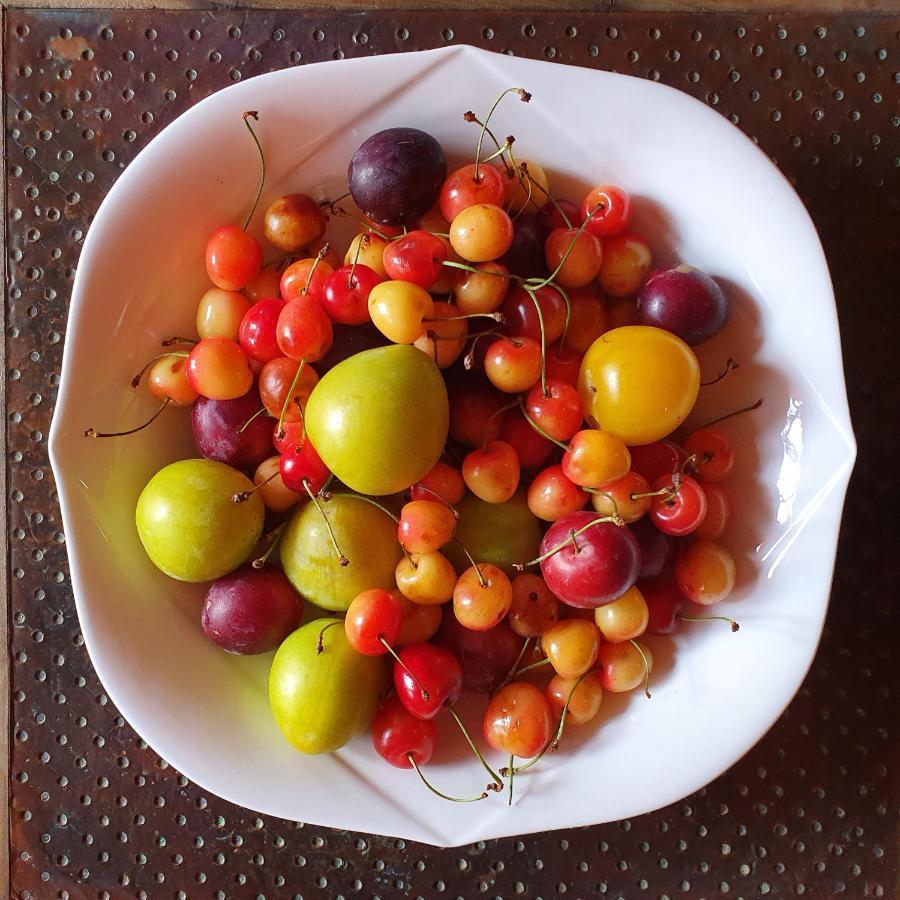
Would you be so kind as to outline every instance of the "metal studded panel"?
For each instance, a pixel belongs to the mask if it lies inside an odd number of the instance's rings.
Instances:
[[[886,897],[895,887],[896,772],[890,773],[892,709],[890,647],[895,638],[898,571],[896,544],[897,389],[898,300],[900,296],[898,59],[900,19],[874,16],[780,18],[736,15],[463,13],[311,13],[210,11],[7,11],[5,43],[8,261],[6,355],[11,664],[11,851],[13,896],[27,898],[517,897],[696,897]],[[799,189],[820,229],[836,282],[851,403],[861,450],[842,535],[832,604],[821,649],[800,694],[770,733],[727,774],[682,803],[631,821],[440,851],[411,843],[260,818],[201,791],[155,755],[110,704],[90,665],[76,617],[45,439],[56,394],[68,299],[83,237],[103,195],[143,144],[192,103],[231,82],[277,68],[327,59],[425,48],[454,42],[637,75],[674,85],[705,101],[757,139]],[[764,196],[751,214],[767,215]]]

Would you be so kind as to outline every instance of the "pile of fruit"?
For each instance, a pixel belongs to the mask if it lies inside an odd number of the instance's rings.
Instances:
[[[274,653],[268,686],[272,714],[287,739],[303,753],[332,752],[369,728],[378,754],[395,766],[421,770],[433,754],[436,715],[452,715],[497,791],[559,743],[565,725],[585,724],[597,715],[603,693],[647,689],[654,658],[642,635],[670,633],[688,620],[686,604],[714,605],[728,596],[735,583],[735,562],[718,540],[727,527],[730,503],[720,484],[734,467],[734,447],[716,423],[679,435],[703,385],[693,346],[719,333],[728,318],[729,302],[714,279],[688,265],[653,271],[650,244],[629,227],[631,200],[622,187],[596,186],[577,204],[555,196],[540,164],[516,158],[513,137],[497,140],[486,119],[464,115],[479,128],[475,161],[448,174],[444,152],[434,137],[414,128],[391,128],[368,137],[349,160],[347,196],[333,200],[292,193],[275,200],[264,213],[264,231],[273,261],[264,264],[264,246],[247,231],[264,186],[263,152],[247,114],[243,118],[262,160],[259,190],[246,220],[214,230],[205,249],[210,288],[199,301],[196,338],[174,337],[137,377],[163,404],[143,429],[168,407],[188,407],[198,458],[171,463],[152,477],[136,504],[137,531],[151,561],[173,579],[210,583],[199,623],[209,639],[232,654]],[[454,706],[463,689],[488,695],[481,730],[487,744],[510,758],[498,773],[488,763]],[[325,235],[334,218],[360,226],[341,259]]]

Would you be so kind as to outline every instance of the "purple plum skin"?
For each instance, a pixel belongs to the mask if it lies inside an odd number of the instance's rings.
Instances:
[[[671,542],[668,536],[658,530],[646,516],[629,526],[640,547],[641,553],[641,567],[639,578],[655,578],[662,573],[666,565],[671,549]]]
[[[200,454],[206,458],[225,463],[238,469],[245,470],[254,468],[274,453],[272,441],[273,433],[273,420],[265,415],[257,416],[242,433],[241,428],[260,408],[259,393],[252,389],[246,396],[232,400],[214,400],[201,397],[193,405],[191,417],[194,442]]]
[[[515,220],[513,240],[508,252],[499,260],[511,273],[524,277],[542,277],[548,274],[546,263],[544,245],[549,232],[547,216],[536,213],[522,214]]]
[[[642,288],[638,298],[638,313],[641,324],[661,328],[675,334],[691,346],[699,344],[713,337],[724,327],[729,315],[729,302],[718,283],[706,273],[689,266],[678,266],[674,268],[658,271],[652,274]]]
[[[271,566],[255,569],[249,565],[245,565],[235,571],[213,582],[208,591],[201,613],[201,623],[204,633],[215,643],[228,652],[245,655],[264,653],[276,649],[286,637],[300,626],[303,605],[300,597],[281,570]]]
[[[432,641],[453,653],[461,663],[465,689],[478,693],[490,693],[499,685],[512,668],[522,647],[522,639],[516,635],[505,621],[485,631],[475,631],[466,628],[458,622],[451,612],[444,615],[441,626]]]
[[[409,224],[421,217],[437,200],[447,173],[447,164],[443,150],[437,140],[427,133],[415,128],[397,127],[377,132],[365,140],[356,150],[350,160],[348,171],[348,186],[354,201],[360,210],[375,222],[393,225]]]

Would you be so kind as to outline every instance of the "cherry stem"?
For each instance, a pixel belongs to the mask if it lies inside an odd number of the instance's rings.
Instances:
[[[546,350],[547,352],[545,327],[542,309],[534,291],[526,285],[522,285],[534,304],[539,322],[541,342],[541,369],[540,376],[542,391],[545,397],[549,396],[546,379]]]
[[[629,494],[629,497],[633,502],[645,498],[666,497],[665,502],[669,503],[675,499],[679,492],[682,484],[682,476],[680,472],[675,472],[672,476],[672,487],[665,487],[655,491]]]
[[[467,111],[463,117],[466,122],[473,123],[480,127],[484,127],[486,133],[491,139],[498,149],[502,146],[499,140],[493,132],[487,125],[487,123],[482,123],[480,119],[471,111]],[[503,158],[504,165],[509,176],[513,176],[514,172],[511,166],[507,160]]]
[[[543,667],[550,664],[550,661],[547,657],[515,671],[515,677],[521,676],[523,674]]]
[[[756,402],[737,410],[733,411],[704,424],[695,430],[702,430],[713,426],[738,415],[761,408],[765,398],[759,398]]]
[[[311,488],[308,479],[304,478],[302,482],[304,489],[312,501],[316,506],[324,521],[331,541],[334,549],[338,557],[340,566],[345,567],[350,564],[350,560],[344,555],[339,546],[332,526],[318,498]]]
[[[736,632],[740,630],[740,626],[738,622],[727,617],[723,616],[706,616],[694,617],[679,615],[678,618],[683,621],[693,623],[719,620],[729,623],[732,633]]]
[[[255,485],[252,489],[239,492],[232,494],[230,499],[233,504],[239,504],[245,502],[257,491],[275,479],[281,473],[277,470],[261,482]]]
[[[630,642],[635,648],[641,656],[644,668],[644,678],[643,682],[645,695],[649,699],[651,698],[651,694],[649,690],[650,666],[646,655],[643,649],[637,641],[631,638]]]
[[[515,168],[520,184],[524,179],[527,180],[527,193],[525,201],[522,205],[511,217],[511,221],[515,222],[524,212],[527,208],[529,204],[533,202],[532,197],[534,182],[527,173],[527,165],[523,163]],[[512,158],[512,149],[508,153]]]
[[[260,199],[264,184],[266,171],[265,160],[264,154],[258,138],[249,120],[252,118],[257,121],[260,119],[257,111],[248,111],[243,113],[242,118],[256,146],[259,155],[260,167],[260,175],[255,197],[251,207],[243,223],[242,229],[246,231],[255,212]]]
[[[347,286],[348,290],[351,290],[353,286],[353,279],[362,249],[369,244],[370,240],[368,233],[363,233],[358,241],[352,265],[349,273]]]
[[[623,520],[617,516],[601,516],[576,529],[571,530],[568,539],[529,562],[513,564],[516,571],[522,571],[526,568],[540,563],[559,552],[571,544],[577,554],[580,550],[576,542],[577,537],[596,525],[607,522],[621,526],[625,525]]]
[[[401,668],[407,673],[420,689],[422,699],[427,702],[430,698],[430,694],[419,679],[402,660],[388,641],[382,635],[378,635],[378,639]]]
[[[613,508],[613,517],[621,518],[617,502],[614,496],[609,492],[599,489],[582,487],[581,489],[591,494],[596,494],[605,497],[611,504]]]
[[[531,427],[540,435],[564,451],[569,451],[568,445],[554,438],[550,435],[533,420],[526,411],[524,403],[520,397],[517,402],[523,416]]]
[[[400,518],[385,506],[376,500],[368,496],[348,491],[340,493],[340,496],[348,497],[363,501],[378,509],[386,515],[390,517],[395,523],[400,524]]]
[[[526,770],[538,762],[548,750],[556,750],[563,735],[567,712],[571,700],[580,683],[591,673],[587,672],[581,675],[572,686],[564,704],[557,730],[554,736],[545,745],[539,753],[528,762],[514,770],[516,774]]]
[[[452,260],[443,260],[442,265],[475,274],[511,279],[523,283],[528,280],[527,279],[509,272],[498,272],[487,270],[479,269],[471,265]]]
[[[267,408],[264,406],[258,410],[247,420],[243,424],[238,430],[238,434],[242,434],[249,426],[251,423],[261,415],[267,412]]]
[[[563,298],[566,308],[566,314],[563,329],[559,341],[560,348],[564,348],[568,335],[571,318],[571,301],[567,290],[557,283],[552,286],[558,291]]]
[[[463,320],[478,318],[489,318],[496,322],[501,324],[505,323],[505,318],[502,313],[498,312],[464,314],[439,318],[423,318],[422,321],[426,323],[434,323]]]
[[[681,465],[680,470],[682,474],[695,474],[708,462],[712,459],[714,454],[705,451],[701,453],[694,453],[687,457]]]
[[[513,92],[517,93],[523,102],[529,102],[531,98],[531,94],[521,88],[512,87],[505,90],[498,96],[490,110],[485,120],[482,124],[481,129],[476,147],[475,162],[475,166],[473,176],[475,181],[478,181],[482,147],[485,135],[488,129],[489,121],[503,99],[508,94]],[[493,139],[497,143],[496,138]]]
[[[705,382],[701,381],[699,386],[710,386],[715,384],[722,380],[732,371],[739,368],[740,364],[732,358],[728,358],[724,367],[714,379]]]
[[[478,575],[480,588],[488,588],[488,583],[485,579],[482,573],[478,563],[476,563],[473,557],[466,547],[455,537],[452,538],[453,542],[459,546]]]
[[[569,229],[573,228],[571,221],[563,209],[558,202],[549,191],[536,181],[532,179],[528,174],[529,179],[533,181],[534,186],[538,188],[539,191],[545,195],[564,221]],[[527,175],[527,164],[523,163],[521,165],[525,166],[525,171]]]
[[[308,273],[306,281],[303,288],[300,293],[303,295],[307,294],[314,274],[319,264],[324,258],[330,250],[330,244],[326,241],[317,253]]]
[[[466,371],[471,371],[475,362],[475,353],[478,343],[481,338],[499,333],[497,329],[490,329],[482,332],[470,333],[467,339],[471,339],[472,343],[469,349],[463,357],[463,366]]]
[[[503,145],[497,148],[495,152],[481,161],[483,162],[490,162],[499,157],[503,159],[503,154],[510,150],[515,140],[514,136],[511,135],[507,136]]]
[[[285,396],[279,416],[277,424],[276,433],[281,440],[284,436],[284,420],[290,403],[293,397],[293,394],[299,382],[300,377],[306,363],[305,358],[302,358],[296,371],[288,391]],[[300,407],[299,402],[296,406]]]
[[[324,651],[324,636],[327,631],[334,626],[343,624],[343,619],[336,619],[328,623],[321,629],[317,637],[315,649],[318,656]]]
[[[147,371],[157,362],[168,357],[188,358],[189,353],[182,351],[160,354],[154,357],[132,378],[130,383],[132,388],[137,388],[140,384]]]
[[[200,342],[194,339],[177,336],[173,336],[162,341],[161,342],[161,346],[165,348],[173,346],[177,344],[191,345],[195,345]]]
[[[515,756],[510,753],[508,769],[508,801],[507,805],[511,806],[513,802],[513,784],[515,772],[515,766],[514,764]]]
[[[349,190],[332,201],[327,198],[319,201],[318,206],[321,208],[329,208],[334,206],[334,205],[351,196],[351,192]]]
[[[525,638],[522,646],[514,663],[503,680],[497,688],[494,694],[512,681],[518,673],[518,667],[525,655],[531,643],[532,638]]]
[[[447,708],[466,740],[476,757],[494,781],[493,785],[488,785],[487,790],[502,791],[503,785],[502,780],[490,766],[474,742],[468,730],[456,710],[452,705],[448,705]]]
[[[488,792],[482,792],[480,795],[466,798],[453,797],[442,792],[430,784],[422,772],[414,757],[413,753],[409,752],[406,757],[427,789],[440,798],[451,802],[462,803],[476,802],[488,797]]]
[[[109,433],[98,432],[94,428],[90,427],[84,431],[84,437],[97,438],[106,438],[126,436],[134,434],[141,431],[146,428],[155,421],[172,401],[168,396],[150,418],[140,425],[126,431]]]
[[[520,401],[516,400],[499,408],[490,416],[485,425],[484,434],[482,442],[482,452],[486,452],[487,448],[489,429],[492,422],[500,415],[518,406]]]
[[[535,279],[528,281],[535,290],[539,289],[551,283],[559,273],[570,255],[577,241],[586,228],[592,217],[598,213],[603,207],[603,203],[597,203],[588,214],[575,233],[566,250],[553,272],[544,279]]]
[[[346,217],[355,221],[364,227],[366,231],[371,232],[377,235],[385,241],[390,241],[391,239],[388,235],[376,228],[373,224],[341,207],[337,207],[334,202],[330,206],[330,210],[332,214],[338,217]]]
[[[284,522],[263,536],[271,541],[266,550],[261,556],[254,559],[251,564],[253,569],[261,569],[265,564],[278,544],[282,533],[288,522]]]

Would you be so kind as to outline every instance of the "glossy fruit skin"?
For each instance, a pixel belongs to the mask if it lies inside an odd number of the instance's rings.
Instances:
[[[632,469],[644,477],[651,484],[664,475],[671,475],[680,470],[687,456],[683,449],[670,440],[664,440],[631,448]]]
[[[430,643],[409,645],[398,654],[408,671],[395,662],[393,669],[393,679],[398,698],[409,713],[418,718],[427,720],[435,717],[444,707],[455,703],[463,689],[463,673],[459,662],[449,650]],[[423,686],[428,695],[424,698],[419,683]],[[410,670],[418,679],[419,684],[410,676]]]
[[[510,499],[515,493],[519,485],[520,469],[518,457],[514,449],[503,441],[492,441],[487,443],[483,449],[479,448],[474,449],[463,459],[462,474],[468,489],[476,496],[489,503],[503,503]]]
[[[201,625],[206,636],[228,652],[246,655],[264,653],[276,649],[286,637],[300,626],[303,602],[282,572],[272,565],[258,569],[245,565],[215,581],[208,590],[201,613]]]
[[[251,389],[253,382],[253,374],[245,353],[239,345],[224,337],[201,339],[192,349],[187,359],[186,370],[188,383],[200,395],[211,399],[222,400],[236,399],[243,396]]]
[[[548,349],[546,364],[546,371],[547,377],[572,385],[577,386],[579,374],[583,358],[582,354],[573,350],[568,344],[561,348],[558,342]]]
[[[543,693],[531,683],[518,681],[505,686],[492,697],[485,712],[483,722],[483,732],[488,744],[496,750],[523,758],[530,758],[540,752],[550,739],[553,727],[549,704]]]
[[[610,603],[595,609],[594,614],[595,622],[604,640],[615,643],[636,638],[643,634],[647,627],[649,619],[649,612],[647,604],[637,585],[630,588],[622,595]]]
[[[689,476],[683,475],[680,480],[680,487],[675,491],[673,476],[663,476],[651,485],[653,491],[668,490],[675,492],[673,496],[664,495],[652,499],[650,511],[650,516],[655,526],[661,531],[669,535],[680,537],[694,532],[702,523],[706,515],[707,507],[706,496],[701,486]]]
[[[464,351],[468,334],[468,321],[457,318],[461,312],[450,303],[435,300],[433,304],[431,321],[427,323],[425,332],[412,343],[415,347],[430,357],[442,369],[449,368]]]
[[[384,262],[387,275],[392,279],[413,283],[428,290],[444,273],[443,262],[448,258],[446,245],[442,239],[425,231],[414,230],[396,238],[387,245],[384,254]]]
[[[287,487],[280,474],[281,455],[275,455],[263,461],[255,470],[253,480],[259,494],[267,509],[276,513],[285,512],[305,497]]]
[[[276,329],[279,317],[285,303],[279,298],[267,298],[259,301],[250,308],[242,319],[239,331],[239,343],[249,358],[265,363],[282,355],[276,337]]]
[[[490,204],[479,204],[463,209],[451,222],[449,234],[451,247],[463,259],[471,263],[481,263],[499,259],[508,251],[513,241],[514,227],[509,216],[501,207]]]
[[[671,551],[672,543],[669,537],[657,529],[647,518],[643,518],[629,527],[638,542],[641,552],[641,562],[640,579],[655,578],[664,570]]]
[[[376,222],[395,225],[411,223],[424,214],[437,200],[447,173],[447,165],[443,150],[435,138],[418,128],[394,127],[373,134],[358,147],[351,158],[348,169],[348,185],[354,201],[360,210]]]
[[[144,488],[138,500],[135,515],[138,534],[150,559],[161,571],[178,580],[190,582],[211,581],[229,573],[245,562],[252,552],[262,532],[265,509],[261,499],[253,494],[244,504],[231,503],[232,494],[252,489],[252,481],[232,467],[208,459],[191,459],[172,463],[155,474]]]
[[[549,230],[546,217],[537,213],[526,213],[517,217],[513,224],[514,230],[512,243],[504,256],[499,260],[510,272],[525,278],[545,276],[548,274],[544,256],[544,243]]]
[[[676,586],[670,582],[659,578],[652,578],[647,580],[641,580],[638,586],[644,598],[648,608],[648,622],[646,630],[648,634],[670,634],[676,632],[680,623],[678,617],[684,605],[684,599]]]
[[[451,508],[436,498],[429,500],[414,500],[405,504],[400,512],[400,522],[398,526],[398,541],[411,553],[426,553],[438,550],[452,538],[456,528],[456,516]]]
[[[576,538],[580,551],[575,553],[569,533],[599,519],[595,513],[584,511],[570,514],[552,524],[542,540],[540,550],[541,555],[565,542],[564,548],[541,562],[541,572],[548,586],[559,599],[571,606],[585,608],[594,608],[615,599],[635,583],[640,570],[641,556],[638,542],[627,526],[618,526],[609,522],[601,522],[590,527]]]
[[[354,651],[342,627],[330,627],[322,636],[323,651],[318,654],[316,646],[321,630],[335,619],[319,618],[306,624],[291,634],[282,644],[275,655],[269,675],[268,690],[272,713],[285,738],[299,751],[309,754],[329,753],[338,749],[369,727],[376,713],[379,695],[385,683],[387,667],[383,657],[365,656]]]
[[[538,519],[529,511],[523,491],[518,491],[508,502],[497,504],[488,503],[469,494],[455,506],[460,514],[456,536],[458,541],[465,546],[478,562],[490,563],[499,567],[509,576],[516,575],[514,565],[536,557],[541,537],[541,527]],[[471,565],[456,543],[450,543],[445,549],[445,553],[460,573]]]
[[[580,210],[582,220],[586,219],[591,212],[593,213],[587,227],[588,231],[599,238],[605,238],[620,232],[627,226],[631,211],[631,199],[629,194],[619,187],[605,185],[593,188],[583,199]],[[597,204],[602,204],[602,208],[596,211]]]
[[[605,692],[620,693],[635,689],[644,682],[647,676],[644,662],[646,658],[647,666],[652,673],[653,661],[652,653],[646,645],[639,644],[643,657],[633,642],[628,641],[619,643],[602,643],[599,649],[597,661],[598,677]]]
[[[710,540],[715,540],[722,536],[728,524],[730,517],[730,502],[727,495],[721,486],[716,483],[704,483],[703,488],[707,503],[707,513],[695,533],[697,537]]]
[[[241,469],[254,468],[272,454],[272,420],[265,416],[256,417],[241,433],[240,428],[259,410],[259,400],[251,394],[232,400],[213,400],[201,397],[194,404],[191,411],[191,423],[194,442],[201,456]]]
[[[560,621],[542,634],[540,645],[557,674],[565,678],[576,678],[590,670],[596,659],[601,640],[599,630],[593,622],[578,618],[570,618]]]
[[[605,239],[603,243],[603,257],[598,278],[598,282],[606,295],[615,298],[621,298],[634,295],[640,288],[650,269],[652,262],[652,255],[648,244],[641,235],[631,232],[626,232]]]
[[[275,200],[264,213],[264,232],[267,239],[272,245],[288,253],[295,253],[323,236],[326,229],[326,220],[322,209],[312,197],[301,193],[292,193]]]
[[[540,164],[532,160],[520,159],[517,165],[517,170],[511,177],[504,169],[500,169],[505,184],[505,204],[513,213],[526,208],[526,211],[535,210],[539,215],[541,211],[549,202],[549,181],[545,171]],[[541,216],[546,221],[548,217]]]
[[[630,446],[646,444],[660,440],[676,429],[692,410],[699,391],[700,369],[696,356],[681,339],[661,329],[644,326],[627,326],[609,331],[593,344],[585,356],[579,377],[579,388],[588,421],[619,437]]]
[[[379,656],[384,654],[388,651],[384,641],[389,645],[394,644],[400,631],[403,617],[403,607],[393,592],[382,589],[371,589],[356,596],[348,608],[344,621],[345,630],[351,645],[356,651],[365,655]]]
[[[545,243],[545,260],[550,271],[556,273],[554,280],[563,287],[575,289],[584,287],[592,282],[600,272],[603,255],[603,250],[599,240],[588,231],[579,232],[577,228],[570,229],[565,227],[552,230]]]
[[[508,269],[499,262],[490,261],[475,265],[478,272],[459,271],[453,290],[453,295],[461,314],[488,313],[498,310],[502,304],[509,289]]]
[[[433,315],[433,300],[430,294],[423,288],[410,282],[389,280],[377,284],[369,294],[368,311],[373,323],[390,341],[399,344],[411,344],[427,330],[423,320]]]
[[[443,617],[441,626],[434,638],[435,643],[448,649],[461,663],[465,689],[478,693],[490,693],[499,685],[515,663],[522,645],[522,640],[512,632],[505,621],[487,630],[475,631],[462,626],[451,613]]]
[[[545,464],[555,450],[554,445],[535,430],[527,421],[518,409],[512,409],[503,414],[499,434],[499,439],[513,446],[519,459],[521,470],[535,470]]]
[[[506,402],[500,393],[490,388],[458,389],[451,389],[449,397],[450,410],[449,433],[454,440],[469,447],[480,447],[484,441],[496,440],[500,430],[500,417],[495,415]]]
[[[674,268],[654,273],[647,281],[638,297],[638,311],[641,323],[665,329],[677,335],[690,345],[694,346],[714,336],[724,327],[729,315],[729,302],[718,283],[704,272],[689,266],[680,265]]]
[[[281,456],[279,466],[280,477],[287,488],[306,499],[310,492],[315,494],[321,490],[330,474],[329,470],[322,461],[311,441],[307,437]]]
[[[736,569],[734,559],[726,549],[716,542],[709,540],[696,540],[683,547],[676,560],[674,574],[679,591],[689,601],[706,606],[721,602],[735,589]]]
[[[461,574],[453,592],[453,609],[455,618],[465,627],[474,631],[486,631],[493,628],[503,620],[510,608],[512,600],[511,582],[504,572],[494,565],[487,563],[479,563],[477,567],[470,567]]]
[[[441,456],[448,435],[449,412],[446,388],[439,369],[425,354],[413,347],[396,345],[361,352],[338,364],[323,376],[313,390],[307,403],[306,422],[310,438],[329,469],[352,490],[374,496],[381,496],[402,491],[426,476]]]
[[[628,524],[638,521],[650,510],[651,498],[638,496],[650,492],[650,485],[643,476],[632,470],[619,478],[603,485],[599,492],[591,494],[591,503],[594,510],[602,515],[610,516],[617,515]]]
[[[583,420],[581,400],[576,389],[571,385],[555,379],[547,378],[545,391],[541,384],[536,384],[531,390],[525,400],[526,411],[530,419],[549,435],[559,441],[567,441],[580,429]]]
[[[559,620],[560,604],[541,577],[530,573],[522,573],[512,580],[512,601],[506,620],[515,634],[523,638],[539,637]]]
[[[529,508],[538,518],[551,522],[582,509],[588,503],[589,494],[568,479],[563,472],[562,467],[557,465],[548,467],[537,474],[529,486],[527,495]]]
[[[212,337],[224,337],[236,342],[238,341],[240,323],[251,304],[243,294],[232,291],[225,291],[218,288],[211,288],[204,293],[198,305],[196,325],[198,335],[201,339]]]
[[[433,501],[439,499],[452,507],[461,500],[466,492],[465,484],[460,472],[440,459],[426,475],[410,488],[410,496],[411,500]]]
[[[168,399],[174,406],[189,406],[198,399],[199,395],[191,386],[187,377],[186,359],[175,354],[167,354],[156,360],[147,373],[147,386],[151,394],[161,401]]]
[[[596,673],[590,673],[579,683],[576,678],[565,678],[556,674],[544,691],[554,715],[559,716],[566,707],[566,725],[576,725],[585,724],[593,719],[599,711],[603,696],[602,686]]]
[[[503,328],[506,334],[512,337],[529,338],[539,343],[541,339],[540,321],[534,299],[517,283],[510,290],[501,308],[505,321]],[[561,336],[565,326],[566,310],[565,301],[561,293],[555,287],[548,285],[534,292],[543,317],[545,342],[548,346]]]
[[[414,603],[406,598],[398,591],[393,591],[400,603],[403,611],[403,617],[400,630],[395,643],[395,647],[403,647],[413,644],[429,641],[435,634],[441,625],[443,617],[443,606],[428,606]]]
[[[703,428],[689,435],[684,444],[684,449],[690,460],[687,470],[703,483],[721,481],[731,474],[735,461],[735,453],[731,441],[718,430],[711,428]]]
[[[407,599],[422,605],[441,605],[452,597],[457,578],[455,569],[443,554],[436,551],[427,553],[417,553],[400,559],[395,570],[395,579],[398,589]]]
[[[259,272],[262,266],[263,258],[262,248],[257,240],[236,225],[228,225],[215,230],[209,237],[206,247],[206,268],[208,276],[215,286],[224,290],[238,291],[245,287]]]
[[[384,252],[389,241],[372,232],[363,232],[355,236],[349,246],[344,258],[345,266],[351,265],[355,262],[367,266],[378,276],[379,280],[384,280],[387,276],[384,264]]]
[[[474,163],[458,168],[448,176],[441,189],[439,200],[440,211],[444,219],[449,223],[465,208],[478,204],[502,205],[504,197],[504,183],[499,171],[490,165],[479,165],[478,170],[478,179],[475,178],[476,168]]]
[[[345,611],[353,599],[365,590],[379,588],[394,589],[394,570],[403,553],[397,543],[395,525],[389,517],[369,504],[336,492],[329,501],[320,501],[341,549],[350,562],[346,567],[340,565],[319,511],[311,502],[305,503],[294,512],[281,537],[279,552],[284,571],[296,590],[310,602],[323,609],[340,612]]]
[[[333,343],[333,330],[331,322],[320,301],[310,294],[303,294],[285,303],[279,314],[276,326],[277,346],[281,354],[296,361],[304,360],[308,363],[315,363],[327,354]]]
[[[327,262],[313,258],[306,258],[294,262],[287,266],[282,273],[279,288],[280,295],[286,303],[300,297],[321,298],[324,289],[324,285],[328,278],[333,272],[332,268]]]
[[[406,710],[395,695],[384,700],[372,723],[372,742],[377,753],[390,764],[400,769],[411,769],[412,765],[409,758],[410,753],[418,766],[427,765],[432,756],[436,740],[436,730],[433,721],[415,718]]]
[[[259,376],[259,391],[260,399],[271,417],[282,420],[282,424],[302,422],[302,414],[309,396],[318,379],[318,375],[311,365],[302,364],[303,368],[298,377],[298,369],[302,363],[280,355],[264,365]],[[285,406],[285,402],[293,386],[293,394]]]
[[[323,306],[333,322],[348,325],[360,325],[369,321],[368,300],[370,292],[381,280],[377,273],[366,265],[358,264],[355,268],[351,265],[342,266],[329,275],[323,286]]]
[[[564,452],[561,463],[562,470],[570,480],[582,487],[598,489],[608,483],[624,476],[630,470],[631,462],[629,450],[619,437],[598,429],[591,428],[579,431],[570,438],[568,449]]]
[[[484,370],[492,385],[502,392],[514,394],[529,390],[540,378],[541,370],[541,348],[539,342],[529,338],[511,337],[499,337],[491,342],[485,355]]]

